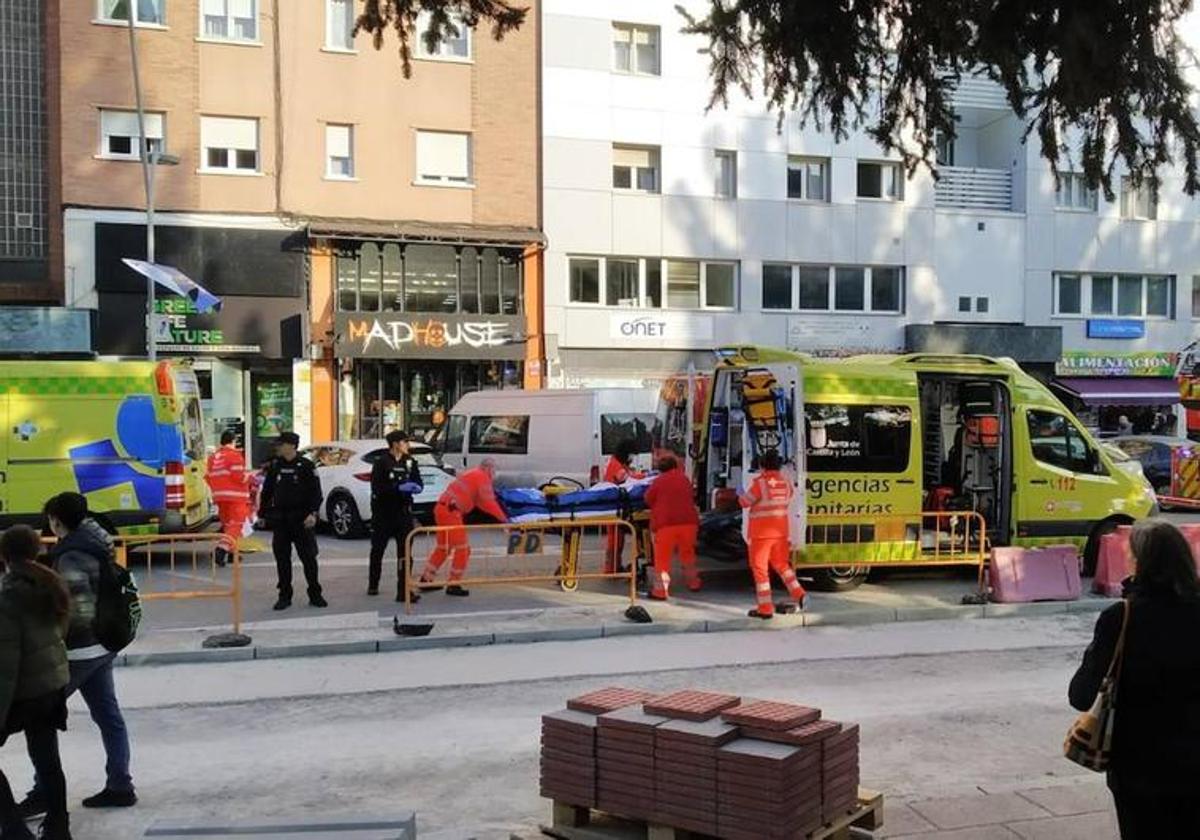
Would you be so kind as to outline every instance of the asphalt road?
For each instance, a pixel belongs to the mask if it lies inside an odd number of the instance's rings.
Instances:
[[[1085,774],[1060,758],[1062,735],[1072,715],[1065,705],[1066,684],[1090,632],[1091,617],[1062,615],[1053,618],[986,622],[935,622],[853,628],[819,627],[793,633],[739,633],[633,638],[316,659],[120,669],[118,682],[134,738],[134,772],[142,802],[133,810],[105,814],[74,810],[76,836],[90,840],[131,840],[162,818],[282,818],[293,821],[360,814],[386,815],[414,808],[421,819],[421,837],[507,839],[509,831],[545,818],[548,810],[536,787],[539,717],[576,694],[615,682],[658,690],[697,687],[821,706],[828,717],[862,723],[864,782],[897,799],[1036,785]],[[76,705],[62,748],[73,802],[101,786],[103,758],[97,732]],[[20,740],[0,752],[0,763],[19,791],[30,777]]]

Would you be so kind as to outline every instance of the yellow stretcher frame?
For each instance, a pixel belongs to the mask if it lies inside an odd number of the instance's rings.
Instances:
[[[540,583],[557,583],[564,592],[575,592],[581,580],[628,580],[630,605],[637,602],[637,563],[632,563],[624,571],[604,572],[580,572],[578,566],[584,532],[594,528],[602,534],[610,527],[625,530],[630,546],[638,546],[638,531],[631,522],[618,518],[575,518],[577,519],[501,524],[494,523],[456,526],[419,526],[410,532],[406,542],[403,562],[407,564],[407,574],[403,575],[405,613],[411,615],[413,608],[412,594],[421,587],[415,576],[413,548],[415,540],[422,535],[433,534],[459,529],[466,530],[469,541],[473,533],[489,532],[561,534],[560,563],[552,574],[511,575],[487,577],[464,577],[454,583],[464,586]]]

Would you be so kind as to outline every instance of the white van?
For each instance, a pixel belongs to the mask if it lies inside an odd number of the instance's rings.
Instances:
[[[436,444],[446,468],[460,470],[478,465],[483,458],[492,458],[497,466],[496,485],[504,487],[536,487],[560,477],[586,487],[602,478],[605,462],[622,440],[633,439],[637,453],[635,466],[649,468],[658,389],[609,388],[578,390],[507,390],[474,392],[463,396],[453,408]]]

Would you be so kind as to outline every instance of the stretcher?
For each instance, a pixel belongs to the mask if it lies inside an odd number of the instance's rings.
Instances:
[[[577,590],[579,583],[577,575],[584,532],[601,520],[619,519],[633,525],[636,539],[633,547],[639,583],[644,581],[647,567],[652,563],[652,540],[649,530],[649,514],[645,504],[645,494],[653,479],[653,475],[618,485],[603,482],[584,489],[575,482],[563,483],[551,482],[539,488],[497,488],[496,496],[512,524],[553,522],[562,524],[561,561],[556,573],[561,575],[560,588],[568,592]]]

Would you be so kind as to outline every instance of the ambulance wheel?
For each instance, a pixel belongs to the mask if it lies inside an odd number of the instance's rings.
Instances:
[[[841,592],[853,590],[862,584],[867,578],[869,569],[863,565],[814,570],[812,585],[816,591],[835,592]]]
[[[1089,537],[1084,550],[1082,568],[1081,572],[1084,577],[1094,577],[1098,561],[1100,546],[1103,537],[1116,531],[1120,525],[1131,524],[1129,520],[1118,518],[1111,518],[1102,521],[1094,528]]]
[[[362,536],[365,532],[365,527],[355,502],[348,494],[337,492],[332,495],[327,503],[327,518],[336,537],[340,539],[351,539]]]

